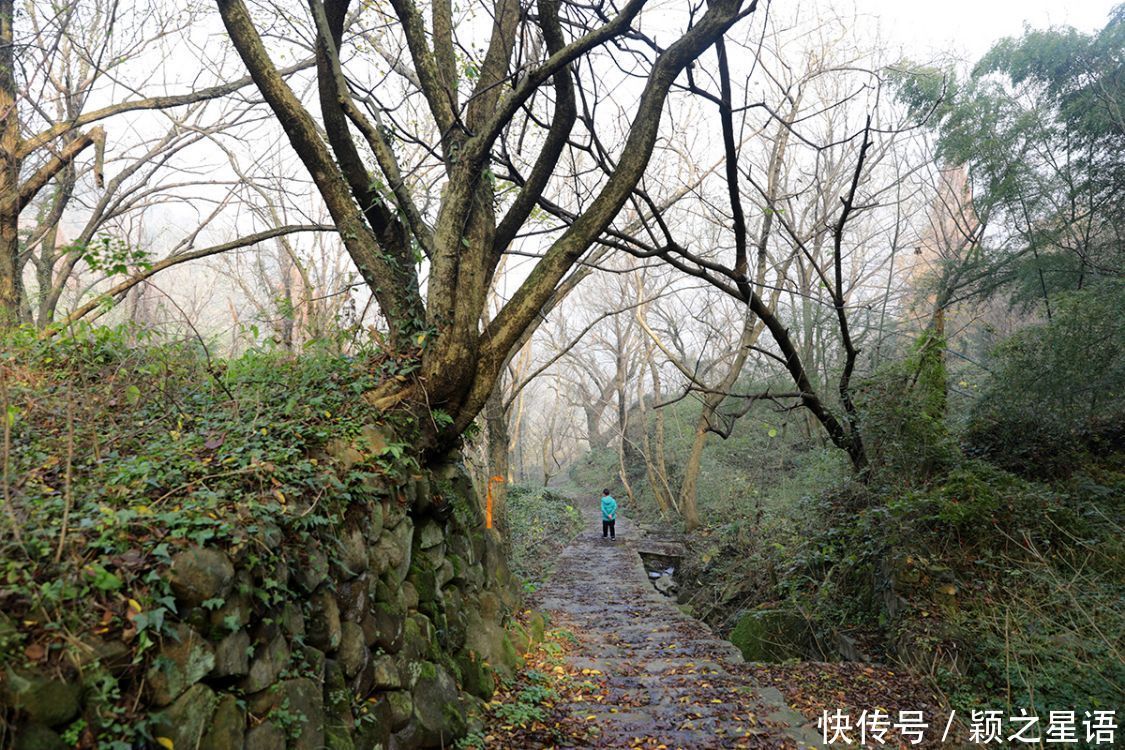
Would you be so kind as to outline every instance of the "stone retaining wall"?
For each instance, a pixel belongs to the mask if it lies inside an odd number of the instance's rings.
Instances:
[[[157,642],[139,659],[123,644],[85,635],[79,657],[47,674],[8,667],[0,691],[0,700],[15,728],[15,747],[25,750],[68,747],[61,737],[76,727],[97,725],[98,693],[107,684],[128,683],[147,708],[153,747],[208,750],[375,750],[448,746],[467,730],[471,705],[491,697],[496,673],[510,673],[518,663],[517,650],[502,625],[514,603],[514,590],[495,532],[484,530],[473,488],[458,461],[450,461],[391,489],[375,487],[364,502],[353,502],[338,527],[300,539],[267,524],[242,548],[182,547],[163,571],[175,600],[176,622],[164,622]],[[265,548],[270,558],[282,562],[262,566]]]

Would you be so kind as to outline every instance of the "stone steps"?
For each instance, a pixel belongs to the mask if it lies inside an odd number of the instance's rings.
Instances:
[[[601,730],[595,747],[657,747],[656,742],[670,748],[816,748],[818,736],[803,718],[790,709],[777,689],[760,686],[741,671],[742,654],[730,643],[715,636],[707,626],[680,611],[671,600],[654,591],[632,538],[636,527],[619,514],[617,542],[604,541],[597,533],[583,533],[559,555],[555,578],[536,595],[536,608],[550,616],[553,625],[571,630],[580,645],[568,657],[568,664],[576,670],[598,670],[607,692],[604,701],[572,704],[573,714]]]

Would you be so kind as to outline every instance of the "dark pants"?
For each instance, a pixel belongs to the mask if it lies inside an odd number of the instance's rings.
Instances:
[[[615,539],[615,519],[613,520],[603,520],[602,524],[603,538],[609,536],[609,538]]]

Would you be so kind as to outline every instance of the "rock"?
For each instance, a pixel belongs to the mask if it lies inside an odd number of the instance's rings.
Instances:
[[[411,582],[407,581],[402,584],[400,590],[402,594],[404,607],[408,610],[415,610],[418,608],[419,598],[417,590]]]
[[[307,548],[305,559],[299,562],[293,573],[294,582],[306,593],[310,593],[316,590],[327,578],[329,574],[329,562],[327,556],[319,546],[314,543]]]
[[[339,606],[341,621],[359,622],[368,608],[368,594],[369,586],[365,576],[361,576],[352,580],[337,582],[336,587],[336,598]]]
[[[82,638],[82,642],[85,648],[77,652],[74,662],[81,672],[92,668],[98,665],[114,676],[120,676],[132,666],[132,652],[123,642],[115,640],[104,640],[94,635],[87,635]],[[0,644],[3,637],[0,633]]]
[[[532,612],[528,621],[532,643],[537,644],[542,643],[545,638],[545,633],[547,624],[544,615],[539,612]]]
[[[20,727],[16,732],[13,750],[66,750],[70,747],[58,733],[42,725],[32,724]]]
[[[287,748],[291,750],[324,750],[324,690],[320,684],[306,677],[283,680],[274,688],[253,697],[250,710],[256,714],[265,714],[270,721],[280,723],[282,714],[286,716],[286,721],[291,723],[288,745],[282,733],[281,744],[272,748]],[[246,739],[246,749],[250,750],[250,735]]]
[[[747,661],[775,662],[793,658],[802,658],[812,651],[812,638],[807,622],[799,613],[778,609],[754,610],[742,615],[728,639],[737,646]]]
[[[283,605],[278,619],[282,628],[290,638],[299,639],[303,640],[305,636],[305,619],[299,607],[296,603],[290,601]]]
[[[381,574],[389,570],[396,570],[401,565],[404,553],[395,536],[390,531],[384,531],[376,541],[369,548],[369,570]]]
[[[415,530],[415,545],[422,550],[427,550],[443,544],[445,540],[445,533],[443,525],[432,519],[426,519],[419,524]]]
[[[325,588],[321,588],[310,598],[311,615],[309,619],[307,637],[309,643],[326,652],[333,652],[339,647],[341,635],[341,624],[339,608],[335,596]]]
[[[249,573],[245,571],[239,571],[236,575],[230,592],[222,606],[209,612],[209,621],[212,627],[231,631],[245,627],[250,623],[253,612],[253,604],[251,596],[253,583]]]
[[[63,681],[32,672],[15,671],[9,667],[5,670],[6,678],[1,688],[5,705],[22,710],[31,718],[32,722],[49,727],[60,725],[73,719],[80,712],[81,684],[77,681]]]
[[[372,502],[368,504],[368,515],[362,524],[364,535],[367,540],[373,540],[379,537],[384,527],[384,504],[381,502]]]
[[[419,667],[419,674],[412,689],[413,713],[420,731],[418,740],[423,747],[436,745],[447,742],[464,734],[466,727],[465,707],[463,698],[453,679],[443,667],[430,662],[423,662]]]
[[[244,750],[279,750],[286,747],[286,734],[277,724],[267,720],[246,732]]]
[[[440,591],[437,584],[437,578],[433,569],[422,559],[417,559],[411,567],[408,580],[412,583],[417,592],[420,606],[427,603],[439,601]]]
[[[353,578],[368,570],[368,551],[363,532],[358,528],[353,528],[345,531],[339,538],[338,545],[339,565],[341,572],[345,578]]]
[[[487,549],[486,534],[487,530],[482,528],[476,528],[469,531],[469,538],[472,548],[472,552],[471,559],[483,565],[484,559]]]
[[[413,699],[411,693],[406,690],[392,690],[383,694],[383,699],[387,701],[390,709],[390,715],[391,731],[397,731],[406,726],[413,714]]]
[[[174,703],[164,710],[154,715],[153,737],[171,739],[174,748],[197,748],[201,743],[204,734],[211,725],[211,720],[219,699],[210,688],[202,684],[195,684],[185,691]]]
[[[444,543],[425,549],[421,549],[415,548],[415,558],[420,561],[425,562],[426,565],[436,571],[440,568],[445,561]]]
[[[363,631],[358,624],[351,622],[344,622],[341,627],[341,638],[337,658],[347,678],[351,679],[363,669],[368,659],[368,652]]]
[[[486,700],[491,698],[495,690],[495,677],[493,672],[475,652],[463,648],[457,655],[455,660],[462,677],[462,686],[465,691],[473,695]]]
[[[678,587],[670,576],[664,575],[654,581],[654,586],[659,593],[669,596],[676,591]]]
[[[393,434],[387,429],[382,426],[370,425],[361,426],[359,441],[364,449],[371,454],[376,456],[380,455],[386,451],[389,444],[394,438]]]
[[[325,723],[326,746],[331,750],[346,750],[355,746],[352,736],[354,724],[351,706],[352,695],[345,679],[344,673],[339,663],[333,659],[325,662],[324,679],[324,689],[326,718]]]
[[[291,654],[288,643],[284,636],[279,633],[272,638],[264,649],[259,649],[250,665],[249,672],[241,687],[245,693],[253,693],[266,689],[276,681],[284,669],[288,666]]]
[[[407,518],[409,507],[405,501],[401,501],[397,498],[392,498],[383,502],[383,529],[395,529],[401,522]]]
[[[234,567],[227,555],[216,549],[201,547],[194,547],[174,555],[169,574],[169,582],[174,594],[179,601],[190,607],[197,606],[207,600],[224,597],[229,591],[234,575]]]
[[[363,453],[348,441],[338,438],[334,438],[325,444],[324,451],[338,466],[342,471],[346,472],[356,465],[362,463],[365,459]]]
[[[393,690],[403,687],[402,680],[394,657],[387,655],[381,655],[372,660],[374,678],[372,688],[376,690]]]
[[[452,575],[449,580],[453,582],[464,582],[468,573],[469,565],[461,556],[451,552],[446,555],[446,560],[450,565],[452,569]]]
[[[433,660],[437,658],[436,634],[432,623],[426,616],[419,613],[414,613],[407,617],[404,629],[403,646],[399,656],[407,664],[422,660]]]
[[[246,731],[246,711],[240,707],[238,699],[233,694],[225,694],[220,697],[217,707],[212,717],[210,726],[206,731],[200,744],[198,750],[243,750]]]
[[[279,526],[275,523],[271,521],[263,521],[257,525],[257,539],[264,549],[279,549],[285,537],[285,535]]]
[[[309,645],[305,645],[300,648],[300,657],[303,664],[300,673],[311,677],[316,680],[322,680],[325,673],[327,658],[322,651]]]
[[[359,750],[383,750],[387,748],[390,741],[391,731],[391,708],[387,701],[381,699],[374,702],[365,702],[358,708],[355,737],[355,747]]]
[[[406,607],[404,587],[393,587],[383,580],[379,580],[375,582],[374,593],[374,597],[376,601],[386,603],[392,605],[395,609],[404,611]]]
[[[390,533],[395,540],[402,553],[400,562],[391,568],[394,574],[393,580],[394,584],[400,584],[405,580],[410,568],[413,550],[413,521],[408,517],[402,520]]]
[[[455,578],[455,567],[449,559],[446,559],[441,562],[440,566],[435,569],[436,573],[436,581],[439,588],[443,588]]]
[[[472,591],[479,591],[484,588],[485,582],[485,576],[483,566],[478,563],[470,565],[465,574],[465,579],[468,589]]]
[[[168,705],[190,687],[211,672],[215,664],[214,649],[193,628],[183,624],[177,624],[165,635],[159,654],[148,671],[146,677],[153,703],[158,706]]]
[[[465,647],[473,651],[489,664],[500,675],[507,678],[513,676],[516,668],[520,660],[514,645],[508,635],[500,625],[498,619],[485,619],[481,611],[473,607],[470,601],[465,608],[468,622]]]
[[[352,731],[340,725],[333,723],[327,723],[325,729],[325,750],[356,750],[356,746],[352,736]]]
[[[217,678],[240,677],[246,676],[249,671],[249,657],[250,637],[244,629],[226,636],[215,648],[214,666],[211,672],[212,676]]]
[[[472,545],[468,536],[462,531],[458,531],[447,536],[447,544],[449,548],[449,553],[462,559],[468,565],[478,562],[474,556]]]
[[[488,591],[482,591],[477,598],[478,603],[477,608],[482,618],[489,621],[498,622],[501,620],[501,612],[502,604],[499,598],[494,592]]]
[[[396,653],[402,648],[407,616],[405,610],[397,607],[391,602],[376,602],[369,613],[369,617],[364,620],[364,626],[365,639],[369,645],[377,646],[388,653]]]
[[[298,678],[281,682],[276,694],[280,697],[277,706],[284,706],[287,712],[304,717],[304,721],[297,723],[296,732],[288,745],[289,750],[323,750],[325,742],[324,733],[325,715],[322,689],[319,684],[307,678]]]
[[[457,651],[463,646],[467,636],[468,618],[464,604],[464,600],[460,591],[455,587],[450,587],[444,590],[443,597],[445,604],[447,650],[452,653]]]
[[[513,621],[510,625],[507,635],[512,644],[513,648],[517,654],[527,654],[531,643],[531,638],[526,628],[519,621]]]

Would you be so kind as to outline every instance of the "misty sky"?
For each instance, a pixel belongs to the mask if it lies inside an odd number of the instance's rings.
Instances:
[[[876,16],[883,37],[911,56],[947,51],[974,60],[980,56],[999,38],[1020,35],[1025,24],[1039,28],[1054,25],[1070,25],[1088,33],[1104,27],[1111,9],[1121,0],[1073,0],[1066,2],[1055,0],[894,0],[854,0],[857,12]]]

